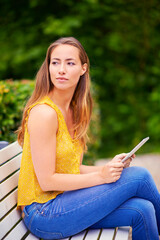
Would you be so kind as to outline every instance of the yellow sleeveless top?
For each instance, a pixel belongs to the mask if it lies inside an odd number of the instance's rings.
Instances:
[[[40,104],[46,104],[53,108],[57,112],[58,125],[58,129],[56,137],[56,173],[73,174],[81,174],[79,169],[80,165],[80,158],[83,150],[81,145],[79,141],[71,138],[70,134],[67,127],[65,120],[61,111],[53,102],[47,95],[46,97],[30,106],[26,119],[24,141],[22,157],[20,171],[18,186],[18,201],[17,206],[28,205],[34,202],[43,203],[55,198],[59,194],[63,192],[57,191],[49,191],[43,192],[39,184],[35,173],[33,164],[32,159],[30,145],[30,139],[27,127],[29,112],[35,105]]]

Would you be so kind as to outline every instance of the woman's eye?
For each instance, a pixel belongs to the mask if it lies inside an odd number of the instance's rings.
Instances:
[[[52,62],[53,65],[57,65],[59,63],[55,61]]]
[[[71,66],[76,64],[73,62],[68,62],[68,65],[72,65]]]

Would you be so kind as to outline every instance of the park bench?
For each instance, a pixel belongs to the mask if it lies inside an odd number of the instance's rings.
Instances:
[[[38,238],[31,234],[27,229],[24,224],[22,220],[21,213],[16,207],[17,201],[17,190],[19,171],[22,153],[22,148],[15,142],[0,150],[0,196],[1,200],[0,205],[0,217],[1,221],[0,226],[0,239],[11,240],[38,240]],[[127,240],[129,235],[129,227],[123,227],[121,228],[109,229],[87,230],[80,233],[67,239],[70,240]]]

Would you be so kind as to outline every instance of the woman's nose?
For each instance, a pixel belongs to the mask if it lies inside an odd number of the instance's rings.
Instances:
[[[64,74],[66,71],[66,69],[64,63],[60,64],[59,72],[60,74]]]

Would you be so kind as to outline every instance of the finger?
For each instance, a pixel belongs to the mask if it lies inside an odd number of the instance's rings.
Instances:
[[[115,156],[121,160],[127,155],[126,153],[122,153]]]
[[[129,167],[131,163],[131,160],[127,162],[126,163],[124,167],[125,168]]]
[[[118,174],[115,173],[110,176],[113,178],[120,177],[122,175],[120,174],[122,173]]]
[[[124,153],[120,154],[119,154],[115,156],[115,157],[111,160],[115,162],[119,161],[119,162],[127,155]]]
[[[128,159],[125,163],[125,165],[129,163],[130,164],[132,160],[130,159]]]
[[[115,181],[119,180],[120,176],[116,176],[113,178],[113,182],[117,182]]]
[[[131,163],[132,159],[133,158],[130,158],[125,161],[125,165],[129,163]]]
[[[111,173],[113,177],[114,176],[117,176],[122,174],[122,172],[123,168],[121,171],[115,171]]]
[[[125,164],[124,168],[128,167],[129,165],[130,167],[130,163],[126,163],[128,164]]]
[[[124,168],[125,167],[118,169],[119,168],[111,169],[110,172],[112,174],[117,174],[115,175],[120,174],[121,174]]]
[[[129,163],[128,163],[124,166],[129,166],[131,164]]]
[[[123,168],[124,164],[121,162],[112,162],[112,167],[119,168]]]
[[[123,169],[124,168],[117,168],[113,170],[117,173],[122,173]]]

